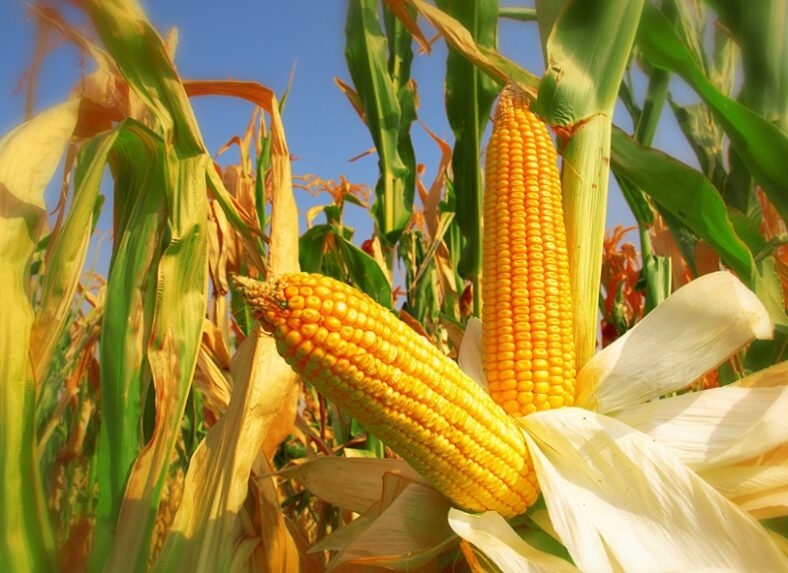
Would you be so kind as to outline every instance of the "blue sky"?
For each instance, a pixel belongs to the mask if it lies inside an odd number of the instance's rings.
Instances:
[[[293,163],[293,175],[315,174],[324,179],[337,179],[343,174],[352,182],[374,186],[378,171],[374,154],[352,163],[347,160],[373,146],[368,132],[333,81],[337,77],[350,81],[344,58],[344,24],[346,3],[340,0],[293,0],[286,2],[239,0],[224,3],[193,0],[147,0],[142,3],[150,19],[163,35],[173,25],[180,30],[176,64],[182,77],[190,79],[233,79],[258,81],[281,94],[295,65],[295,77],[283,119],[290,151],[297,158]],[[35,28],[22,2],[11,0],[0,5],[0,71],[0,134],[5,134],[23,119],[24,93],[14,91],[30,61],[35,38]],[[451,143],[452,134],[445,118],[443,88],[446,48],[439,40],[430,56],[420,55],[415,58],[412,74],[418,85],[420,100],[419,117],[437,134]],[[212,154],[234,135],[242,135],[252,111],[251,105],[232,98],[194,98],[192,102],[205,140]],[[35,108],[39,111],[64,99],[80,77],[80,56],[71,46],[62,46],[47,58],[39,79]],[[535,25],[501,20],[498,50],[540,76],[543,64]],[[694,165],[694,158],[668,109],[654,145]],[[432,180],[439,157],[437,148],[421,127],[414,123],[412,134],[418,162],[426,164],[426,181]],[[607,225],[635,223],[612,180]],[[369,217],[357,207],[348,206],[348,224],[357,228],[356,243],[368,238],[373,230]],[[302,210],[328,199],[312,199],[306,192],[297,190],[295,195]],[[674,85],[674,97],[686,104],[689,92],[681,85]],[[619,108],[615,119],[624,129],[631,129],[627,115]],[[107,207],[98,229],[108,231],[111,219]],[[234,151],[221,156],[222,163],[238,161]]]

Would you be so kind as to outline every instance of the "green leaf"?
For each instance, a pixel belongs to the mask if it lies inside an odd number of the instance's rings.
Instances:
[[[136,302],[146,310],[135,315],[136,320],[150,316],[148,323],[130,323],[138,329],[129,333],[130,339],[138,343],[138,333],[148,328],[150,335],[136,351],[132,364],[144,363],[143,380],[153,382],[156,394],[156,412],[153,438],[135,459],[127,479],[118,473],[112,477],[114,487],[124,480],[123,505],[115,524],[111,518],[118,492],[114,490],[109,508],[106,498],[101,499],[91,566],[94,571],[105,569],[116,571],[140,570],[146,567],[160,496],[169,467],[169,458],[177,439],[201,340],[203,322],[207,304],[207,181],[223,189],[207,153],[185,89],[166,46],[136,0],[110,3],[91,0],[85,3],[94,26],[123,78],[154,114],[164,145],[162,169],[155,164],[156,177],[163,177],[148,208],[156,209],[153,222],[127,228],[130,244],[140,244],[138,251],[151,257],[141,263],[149,269],[150,281],[141,286],[142,300]],[[127,435],[120,438],[130,440],[132,446],[117,452],[104,446],[105,459],[128,454],[138,440]],[[135,177],[145,177],[148,167],[143,154],[130,169]],[[161,234],[140,232],[141,227],[161,223],[161,204],[165,210]],[[102,355],[102,368],[111,368],[114,357]],[[126,462],[125,458],[112,466],[121,471]],[[113,272],[121,272],[113,256]],[[130,277],[133,285],[139,277]]]
[[[643,267],[641,271],[645,284],[645,312],[647,313],[654,309],[670,295],[672,279],[671,274],[671,261],[670,257],[650,255],[644,258]]]
[[[642,228],[646,228],[653,225],[654,217],[652,210],[640,189],[633,185],[626,178],[620,177],[614,169],[614,174],[624,197],[638,224]]]
[[[62,226],[53,237],[47,251],[46,273],[43,277],[42,296],[31,336],[32,361],[36,380],[43,380],[49,368],[54,349],[66,326],[73,300],[81,275],[92,233],[99,190],[108,154],[118,137],[116,131],[90,139],[78,152],[74,181],[74,200]]]
[[[588,2],[581,0],[567,0],[560,8],[557,2],[546,2],[544,9],[537,4],[541,37],[546,40],[546,71],[540,84],[535,109],[550,125],[566,127],[559,138],[563,156],[562,189],[569,257],[570,279],[575,307],[575,346],[578,369],[595,353],[598,324],[598,298],[608,190],[611,123],[615,104],[634,40],[643,3],[639,0],[610,0],[606,2]]]
[[[98,466],[99,496],[93,559],[99,559],[109,554],[129,474],[141,447],[142,394],[152,381],[146,346],[151,334],[156,286],[157,267],[161,257],[165,232],[167,205],[164,190],[167,184],[164,143],[160,137],[138,122],[129,119],[117,128],[117,138],[110,158],[116,189],[114,205],[117,224],[107,285],[105,311],[99,343],[100,378],[102,382]]]
[[[602,3],[567,0],[553,25],[547,44],[548,66],[540,84],[536,110],[552,125],[571,126],[597,113],[607,113],[612,110],[618,93],[622,75],[627,63],[643,3],[639,1],[616,0]]]
[[[329,225],[317,225],[306,231],[300,238],[299,243],[299,259],[301,270],[305,272],[313,273],[317,273],[321,272],[324,252],[324,247],[327,234],[331,233],[332,227]]]
[[[755,278],[755,292],[768,311],[770,318],[774,324],[783,327],[788,327],[788,318],[785,311],[782,285],[776,267],[776,263],[774,257],[768,256],[757,262],[757,272]]]
[[[536,9],[531,8],[515,7],[511,6],[505,7],[499,7],[498,14],[499,18],[505,18],[523,22],[528,22],[535,21],[537,17]]]
[[[725,263],[747,282],[753,284],[753,258],[746,246],[736,234],[727,213],[723,200],[711,182],[700,173],[669,156],[657,150],[640,145],[618,129],[614,129],[612,163],[617,172],[639,187],[663,208],[675,216],[695,233],[713,245]]]
[[[679,74],[700,96],[712,112],[746,166],[759,182],[784,219],[788,219],[788,172],[785,168],[785,159],[788,155],[788,136],[777,127],[751,110],[719,92],[710,81],[687,49],[680,41],[667,19],[648,3],[642,17],[638,37],[638,44],[643,54],[653,65]]]
[[[392,308],[392,294],[391,287],[383,271],[375,260],[365,252],[354,245],[349,240],[342,238],[341,243],[345,260],[351,278],[354,284],[370,296],[377,302],[387,308]]]
[[[352,230],[345,227],[340,228],[334,225],[325,224],[314,226],[301,236],[299,244],[300,267],[303,271],[322,273],[342,281],[352,280],[353,284],[368,294],[379,303],[388,308],[392,306],[392,294],[391,287],[383,271],[374,259],[351,242]],[[327,241],[332,241],[332,246],[326,249]]]
[[[752,254],[756,254],[762,251],[768,243],[761,233],[757,224],[740,211],[732,207],[728,207],[728,214],[736,233],[744,242],[748,247]]]
[[[669,102],[680,128],[694,152],[703,172],[715,185],[722,192],[726,190],[725,180],[726,174],[723,165],[722,142],[723,134],[706,105],[701,102],[682,107],[670,98]]]
[[[402,116],[396,88],[388,72],[387,41],[380,28],[377,0],[351,0],[348,5],[346,28],[346,59],[351,76],[364,110],[364,117],[378,153],[379,178],[375,188],[376,200],[371,209],[383,238],[391,243],[395,242],[409,220],[412,210],[413,189],[407,190],[402,187],[401,179],[407,176],[407,169],[399,154],[399,139]]]
[[[711,0],[710,4],[719,12],[722,28],[740,44],[744,76],[741,96],[742,102],[784,131],[788,132],[788,37],[785,33],[787,16],[785,2],[781,0],[763,0],[756,2],[745,2],[741,0]]]
[[[0,139],[0,277],[4,290],[4,302],[0,307],[0,481],[0,528],[3,532],[3,541],[0,545],[0,564],[7,571],[49,571],[55,569],[55,546],[40,477],[35,461],[35,415],[36,389],[30,365],[30,338],[34,317],[29,291],[31,258],[44,231],[47,220],[44,191],[54,173],[77,123],[78,100],[72,100],[40,114]]]
[[[446,67],[446,113],[456,140],[452,155],[452,166],[458,225],[466,240],[458,270],[461,276],[472,280],[474,284],[474,313],[480,313],[480,290],[479,278],[482,262],[482,239],[481,232],[483,201],[483,184],[481,164],[481,142],[491,111],[492,105],[500,89],[499,85],[455,49],[450,47]],[[498,6],[497,0],[462,0],[449,2],[444,0],[437,4],[469,31],[477,46],[494,50],[497,44],[497,28]]]

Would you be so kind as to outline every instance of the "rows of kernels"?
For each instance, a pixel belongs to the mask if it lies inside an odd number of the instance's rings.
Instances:
[[[572,404],[574,399],[574,358],[568,264],[556,153],[546,127],[528,108],[524,94],[508,88],[502,96],[497,109],[492,136],[487,150],[484,219],[483,357],[485,372],[492,397],[509,413],[519,415]]]
[[[533,470],[520,430],[477,384],[432,345],[362,293],[332,279],[311,275],[298,274],[282,277],[260,314],[275,334],[279,351],[291,365],[320,391],[344,408],[421,472],[449,497],[462,506],[477,511],[492,509],[509,516],[521,513],[536,499],[537,492]],[[322,311],[317,315],[308,311],[313,308]]]

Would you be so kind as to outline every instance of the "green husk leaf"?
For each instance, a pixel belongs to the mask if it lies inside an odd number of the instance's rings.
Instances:
[[[537,10],[542,38],[546,38],[546,72],[540,84],[535,109],[550,125],[563,127],[559,143],[563,156],[562,184],[572,290],[575,307],[575,344],[578,368],[582,366],[595,352],[597,328],[597,310],[608,187],[611,121],[618,92],[634,40],[643,2],[622,0],[602,3],[592,3],[569,0],[559,10],[556,2]]]

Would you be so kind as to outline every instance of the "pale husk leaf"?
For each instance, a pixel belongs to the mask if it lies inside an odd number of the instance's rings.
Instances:
[[[631,330],[592,358],[578,373],[576,406],[606,412],[615,412],[684,388],[720,363],[754,338],[771,338],[772,327],[766,310],[756,296],[729,272],[717,272],[698,278],[677,291],[650,313]]]
[[[785,570],[788,562],[759,524],[703,481],[668,450],[649,437],[612,418],[576,408],[563,409],[533,414],[521,419],[537,474],[553,524],[578,567],[585,571],[683,571],[701,568],[725,568],[737,570]]]
[[[158,570],[183,567],[193,571],[213,571],[228,567],[232,559],[232,543],[238,531],[238,514],[248,494],[248,476],[266,433],[285,406],[280,399],[287,394],[293,375],[291,369],[277,355],[274,340],[257,329],[241,346],[234,357],[231,369],[235,383],[231,401],[225,414],[211,430],[192,456],[184,487],[184,496],[158,563]],[[287,560],[294,550],[278,510],[278,501],[274,492],[267,512],[277,523],[265,532],[270,538],[280,534],[284,540],[272,555]],[[272,483],[257,485],[274,487]],[[272,480],[267,476],[259,481]]]
[[[484,375],[481,349],[482,333],[482,323],[478,318],[472,317],[467,322],[458,355],[458,364],[462,370],[482,387],[487,389],[487,383]]]
[[[745,388],[782,386],[788,385],[788,361],[784,361],[767,368],[766,368],[748,376],[730,385],[731,386]]]
[[[452,507],[449,513],[449,524],[456,534],[476,546],[503,571],[516,571],[526,573],[549,573],[576,572],[579,570],[568,562],[558,557],[535,548],[519,537],[504,519],[497,512],[488,512],[481,514],[469,514]]]
[[[669,448],[685,463],[695,470],[736,463],[754,457],[788,442],[788,426],[785,422],[785,414],[788,410],[788,387],[783,386],[764,388],[741,388],[729,386],[686,394],[631,407],[616,414],[615,418],[648,435]]]
[[[717,467],[701,471],[700,476],[726,497],[758,519],[788,515],[788,444],[746,461],[732,466]]]

